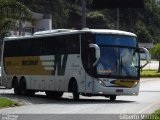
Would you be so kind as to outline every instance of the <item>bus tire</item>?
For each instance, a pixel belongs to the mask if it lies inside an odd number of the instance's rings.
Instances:
[[[14,92],[16,95],[20,95],[20,87],[18,81],[17,77],[16,79],[15,77],[13,80],[13,86]]]
[[[110,97],[110,101],[115,101],[116,99],[116,95],[111,95]]]
[[[35,93],[35,91],[31,90],[27,90],[26,86],[26,82],[25,78],[22,78],[20,81],[20,89],[21,95],[26,95],[33,96]]]
[[[78,86],[76,81],[74,80],[72,84],[72,89],[73,99],[74,101],[78,101],[79,99]]]
[[[21,95],[27,95],[26,82],[25,78],[21,78],[20,83],[20,89]]]

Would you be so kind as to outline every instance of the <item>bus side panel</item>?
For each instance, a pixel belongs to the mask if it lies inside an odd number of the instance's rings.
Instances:
[[[5,74],[3,69],[2,68],[2,73],[0,74],[2,74],[1,78],[2,82],[2,86],[4,86],[4,87],[9,89],[12,88],[12,76],[9,76]]]
[[[54,90],[54,80],[53,79],[54,77],[50,75],[51,76],[46,75],[48,76],[40,75],[35,75],[27,76],[29,75],[24,75],[27,85],[27,89],[36,90],[44,91],[45,90],[50,90],[48,91]]]
[[[94,79],[90,76],[87,74],[86,75],[86,82],[85,80],[86,86],[85,84],[86,88],[86,93],[91,93],[92,95],[93,91]]]
[[[72,55],[68,55],[68,59],[67,60],[65,74],[64,79],[61,79],[60,88],[63,91],[68,91],[68,88],[70,80],[73,78],[77,81],[78,87],[79,92],[85,92],[85,74],[84,74],[85,72],[82,66],[80,55],[81,54],[70,54]]]
[[[72,54],[68,55],[68,56],[66,64],[65,73],[64,77],[63,75],[61,76],[57,76],[55,82],[56,82],[55,85],[56,85],[55,88],[57,90],[64,91],[68,91],[69,81],[72,79],[70,78],[74,78],[77,82],[79,91],[83,92],[85,91],[84,80],[85,82],[84,75],[85,74],[81,74],[85,71],[83,69],[82,71],[82,66],[81,61],[80,54]]]

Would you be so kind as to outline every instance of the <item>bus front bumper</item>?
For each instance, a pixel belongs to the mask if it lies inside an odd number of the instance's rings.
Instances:
[[[126,87],[125,85],[125,87],[118,85],[114,85],[112,84],[111,86],[111,84],[107,86],[107,84],[104,85],[99,82],[96,80],[94,82],[93,92],[92,94],[103,96],[110,95],[138,95],[139,93],[139,82],[137,82],[137,84],[132,87]]]

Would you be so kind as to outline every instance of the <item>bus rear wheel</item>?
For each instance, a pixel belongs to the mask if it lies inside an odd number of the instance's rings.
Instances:
[[[20,89],[21,95],[26,95],[33,96],[35,93],[35,91],[31,90],[27,90],[26,86],[26,82],[25,78],[22,78],[20,81]]]
[[[14,92],[16,95],[20,95],[20,87],[18,81],[18,79],[16,77],[13,81],[13,86]]]
[[[26,95],[27,93],[26,86],[26,82],[24,78],[23,77],[20,81],[20,89],[21,95]]]

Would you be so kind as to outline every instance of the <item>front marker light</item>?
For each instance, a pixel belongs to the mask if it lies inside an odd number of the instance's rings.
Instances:
[[[97,79],[98,82],[101,86],[106,87],[105,82],[104,84],[103,80],[99,79]]]
[[[103,92],[98,92],[99,94],[103,94]]]
[[[138,84],[138,82],[135,82],[133,86],[134,87],[136,87]]]

